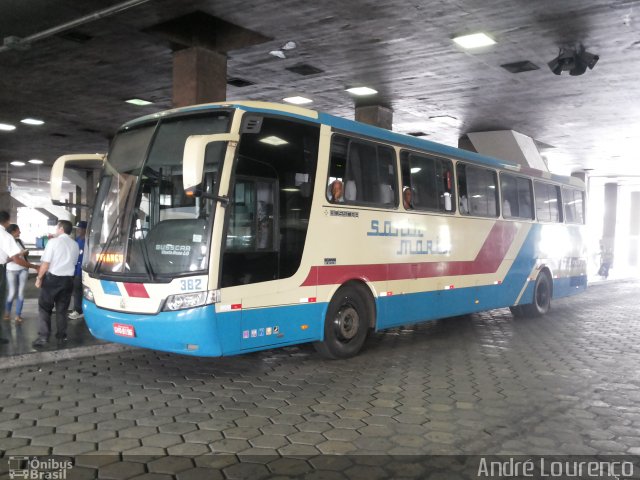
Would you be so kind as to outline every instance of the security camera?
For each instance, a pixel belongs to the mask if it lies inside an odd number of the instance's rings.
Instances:
[[[564,71],[569,71],[569,75],[576,76],[584,74],[587,68],[593,69],[599,58],[599,56],[586,51],[582,44],[579,44],[577,48],[567,48],[561,47],[558,56],[549,62],[548,65],[551,70],[555,75],[559,75]]]

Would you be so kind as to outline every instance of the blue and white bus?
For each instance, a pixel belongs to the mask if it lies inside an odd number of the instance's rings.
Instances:
[[[140,118],[124,125],[116,134],[104,163],[87,236],[83,272],[85,318],[92,334],[101,339],[170,352],[204,356],[232,355],[311,341],[328,358],[344,358],[358,353],[369,331],[509,306],[514,315],[544,315],[552,299],[578,293],[586,288],[584,185],[579,179],[558,176],[303,108],[260,102],[233,102],[186,107]],[[60,172],[51,185],[60,185]]]

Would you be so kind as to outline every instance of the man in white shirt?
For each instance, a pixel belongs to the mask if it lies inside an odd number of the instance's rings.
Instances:
[[[56,311],[56,337],[59,343],[66,341],[67,319],[67,310],[70,303],[73,286],[73,280],[75,268],[79,253],[78,244],[69,236],[72,230],[71,222],[64,220],[59,222],[56,228],[56,237],[49,241],[41,258],[42,262],[35,284],[37,288],[41,288],[38,304],[39,308],[39,328],[38,337],[33,343],[33,347],[42,347],[47,345],[51,331],[51,315],[55,305]]]
[[[6,283],[6,263],[13,262],[27,268],[37,268],[39,267],[25,260],[21,254],[22,252],[20,248],[17,244],[14,237],[6,231],[6,227],[10,224],[10,216],[8,212],[4,210],[0,212],[0,318],[3,318],[7,292]],[[8,339],[0,338],[0,344],[8,343]]]

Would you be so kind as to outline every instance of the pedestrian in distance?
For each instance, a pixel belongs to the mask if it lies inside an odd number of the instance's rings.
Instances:
[[[0,213],[0,318],[4,318],[4,310],[7,298],[7,285],[6,264],[9,262],[14,262],[19,265],[28,268],[33,268],[38,269],[37,265],[31,263],[24,259],[20,248],[11,234],[6,231],[10,224],[10,214],[6,211],[2,210]],[[6,338],[0,337],[0,344],[9,343]]]
[[[82,303],[83,297],[82,274],[82,269],[83,255],[85,243],[85,238],[87,225],[87,221],[79,221],[76,226],[76,235],[75,240],[79,248],[79,254],[74,273],[73,286],[73,311],[68,315],[68,319],[75,320],[83,317],[83,310]]]
[[[6,272],[8,288],[7,298],[5,307],[4,320],[10,320],[11,312],[15,299],[15,320],[17,324],[23,322],[22,311],[24,303],[24,293],[28,277],[28,268],[11,261],[6,264]],[[22,257],[28,262],[28,258],[29,252],[20,238],[21,231],[17,224],[11,224],[7,227],[6,231],[12,235],[21,250]]]
[[[64,220],[57,223],[55,236],[47,244],[41,258],[42,262],[36,281],[35,286],[40,289],[38,304],[39,318],[39,326],[38,337],[33,343],[33,347],[43,347],[48,344],[51,331],[51,317],[54,306],[56,310],[56,337],[60,345],[67,340],[67,310],[69,306],[73,289],[73,281],[75,269],[79,254],[78,244],[70,237],[72,226],[71,222]]]

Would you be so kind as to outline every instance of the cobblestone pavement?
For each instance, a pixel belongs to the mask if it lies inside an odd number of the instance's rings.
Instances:
[[[504,309],[373,334],[359,357],[343,361],[323,361],[309,345],[221,359],[194,358],[140,350],[3,370],[0,380],[0,452],[6,456],[56,455],[73,457],[75,464],[66,478],[198,479],[209,468],[206,478],[264,478],[272,476],[318,478],[347,475],[351,468],[370,480],[388,477],[427,478],[421,466],[388,460],[401,456],[502,454],[506,455],[609,454],[640,454],[640,305],[637,280],[595,285],[581,296],[554,301],[552,311],[542,319],[515,319]],[[9,469],[0,461],[0,475]]]

